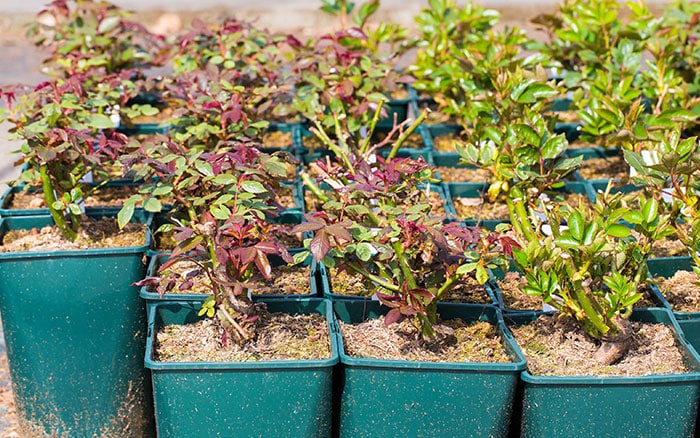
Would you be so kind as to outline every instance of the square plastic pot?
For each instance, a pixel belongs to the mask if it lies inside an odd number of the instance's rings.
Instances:
[[[299,300],[268,300],[268,311],[295,314],[319,313],[326,316],[329,322],[332,355],[330,359],[228,363],[206,362],[160,362],[153,359],[153,337],[163,325],[192,323],[201,319],[197,314],[201,304],[196,302],[157,303],[149,316],[148,335],[145,363],[152,373],[155,410],[158,436],[174,438],[205,437],[279,436],[322,437],[331,435],[333,374],[338,357],[332,310],[326,301],[319,299]]]
[[[144,304],[138,296],[138,289],[130,285],[144,276],[146,268],[143,262],[148,244],[148,237],[145,245],[133,247],[0,253],[0,306],[15,403],[23,432],[49,436],[148,436],[153,434],[152,406],[149,381],[141,359],[144,353],[146,324]],[[39,216],[0,218],[0,232],[46,226],[53,223],[51,217]],[[136,213],[138,220],[148,223],[149,219]]]
[[[560,376],[535,376],[526,371],[522,372],[523,391],[522,415],[520,437],[604,436],[617,437],[627,436],[690,437],[694,432],[700,393],[700,358],[695,350],[687,343],[671,313],[667,309],[649,308],[635,310],[630,320],[664,324],[672,328],[690,371],[684,374],[654,375],[634,377]],[[517,325],[530,323],[542,313],[506,315],[505,319]]]
[[[382,436],[507,436],[518,376],[525,366],[524,358],[513,345],[511,335],[503,327],[499,311],[491,306],[460,304],[438,304],[438,311],[443,319],[461,318],[466,321],[487,320],[497,325],[505,348],[512,358],[512,363],[446,363],[418,362],[348,357],[343,349],[342,334],[338,334],[343,377],[339,382],[340,400],[339,437]],[[369,318],[376,318],[388,310],[375,301],[334,301],[333,306],[339,320],[348,323],[357,323]]]

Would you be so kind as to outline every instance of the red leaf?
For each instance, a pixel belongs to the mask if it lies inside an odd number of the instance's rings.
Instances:
[[[411,289],[408,293],[414,296],[422,297],[428,299],[433,299],[434,295],[427,289],[423,288],[418,288],[414,289]]]
[[[257,257],[257,251],[252,247],[247,247],[243,248],[239,248],[241,249],[235,253],[240,256],[241,264],[245,266],[252,262]]]
[[[391,310],[387,313],[387,314],[384,319],[384,323],[386,327],[396,322],[400,319],[402,315],[400,310],[396,308]]]
[[[327,254],[330,250],[331,246],[330,239],[325,231],[321,230],[322,231],[317,232],[315,236],[310,243],[310,251],[316,259],[317,261],[321,261]]]
[[[265,279],[269,279],[272,273],[272,269],[269,261],[266,255],[262,252],[256,251],[255,263],[257,267],[259,272],[262,274]]]

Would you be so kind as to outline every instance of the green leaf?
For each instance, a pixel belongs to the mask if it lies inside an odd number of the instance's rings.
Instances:
[[[267,189],[263,185],[263,184],[257,181],[245,180],[240,185],[243,190],[249,193],[259,194],[267,192]]]
[[[114,124],[110,118],[105,115],[101,114],[91,114],[86,117],[85,122],[91,127],[98,129],[106,129],[115,128]]]
[[[562,134],[549,138],[542,147],[542,155],[544,159],[553,159],[559,156],[568,146],[568,142],[566,139],[565,135]]]
[[[520,142],[534,146],[539,146],[540,142],[540,137],[534,129],[528,125],[524,124],[515,124],[513,128],[517,135],[518,139]]]
[[[374,248],[370,243],[366,242],[360,242],[356,247],[356,254],[360,260],[364,262],[368,262],[371,258],[374,252],[375,252]]]
[[[263,164],[263,168],[269,173],[274,176],[286,177],[287,173],[287,167],[284,163],[277,159],[274,158],[267,161]]]
[[[582,245],[591,245],[593,242],[598,231],[599,227],[598,223],[592,222],[586,227],[582,241]]]
[[[607,234],[613,237],[620,238],[625,238],[631,235],[631,230],[627,227],[621,224],[613,224],[608,226],[605,230]]]
[[[623,152],[624,154],[625,161],[641,175],[647,174],[648,170],[644,161],[640,153],[625,149]]]
[[[135,201],[132,201],[132,198],[129,198],[124,204],[122,208],[118,213],[117,218],[119,227],[122,228],[128,223],[129,223],[133,215],[135,208]]]
[[[218,185],[224,185],[222,186],[234,184],[237,182],[237,178],[230,174],[219,174],[212,179],[213,182]]]
[[[146,211],[153,212],[159,212],[162,210],[162,206],[160,201],[158,199],[154,198],[149,198],[144,202],[143,206]]]
[[[210,208],[210,211],[214,217],[220,220],[226,220],[230,217],[231,213],[230,209],[224,205],[215,205]]]
[[[560,247],[562,248],[569,249],[575,249],[580,247],[581,245],[580,241],[566,236],[562,236],[555,240],[555,244]]]
[[[568,218],[567,224],[569,228],[569,232],[572,238],[580,243],[583,238],[584,226],[583,219],[581,215],[578,211],[573,211]]]
[[[109,16],[100,22],[97,31],[103,34],[115,29],[119,25],[121,18],[118,16]]]
[[[210,163],[198,160],[194,162],[194,164],[195,168],[203,175],[209,177],[214,176],[214,172]]]
[[[643,217],[641,212],[635,210],[627,212],[623,215],[623,219],[628,222],[632,224],[641,224],[643,221]]]
[[[456,272],[459,275],[465,275],[470,273],[476,269],[477,267],[477,263],[475,262],[471,262],[473,263],[467,263],[460,266],[458,268]]]
[[[477,265],[476,268],[476,278],[479,283],[479,284],[483,284],[487,282],[489,278],[487,270],[481,265]]]
[[[655,221],[658,216],[658,203],[655,198],[651,198],[642,204],[642,214],[644,218],[645,223],[650,224]]]

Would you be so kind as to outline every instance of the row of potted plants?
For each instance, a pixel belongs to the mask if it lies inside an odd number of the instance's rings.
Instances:
[[[339,31],[303,42],[290,35],[274,35],[232,18],[216,24],[197,23],[175,42],[150,34],[118,7],[102,2],[56,0],[46,7],[53,20],[32,30],[36,42],[50,51],[45,64],[52,79],[34,88],[3,88],[14,135],[22,141],[22,183],[43,195],[43,212],[2,213],[3,243],[18,245],[0,254],[6,267],[0,302],[16,401],[26,433],[142,436],[154,433],[151,400],[155,403],[157,433],[164,436],[289,433],[299,435],[471,434],[506,435],[512,427],[526,437],[574,432],[684,436],[693,434],[698,407],[700,359],[691,344],[695,315],[669,312],[667,285],[647,274],[673,276],[647,267],[658,244],[672,236],[685,253],[685,268],[697,269],[698,232],[694,90],[679,63],[693,64],[694,52],[678,42],[693,43],[692,5],[677,2],[662,19],[634,4],[629,21],[620,21],[612,2],[564,2],[555,15],[537,20],[552,29],[552,45],[538,46],[517,29],[496,30],[498,14],[475,5],[433,0],[417,17],[419,36],[391,23],[370,23],[379,3],[323,0],[323,10],[339,18]],[[451,142],[458,165],[479,175],[482,204],[502,202],[506,220],[484,227],[436,209],[430,197],[453,165],[435,167],[442,153],[431,147],[423,154],[406,152],[413,137],[435,141],[440,128],[460,133]],[[571,182],[588,152],[576,153],[553,104],[571,90],[582,133],[618,150],[631,172],[624,187]],[[534,297],[540,310],[512,311],[506,307],[498,278],[514,276],[520,296]],[[84,249],[110,228],[141,233],[141,239],[114,250]],[[650,74],[637,72],[636,53],[651,51],[650,72],[673,76],[674,91],[652,93]],[[586,355],[561,359],[582,375],[562,377],[546,371],[570,342]],[[88,207],[96,196],[118,182],[127,196],[112,209]],[[48,235],[52,223],[70,246],[62,250],[24,240]],[[416,47],[416,62],[404,72],[393,67],[395,58]],[[452,117],[455,127],[429,126],[437,111]],[[360,290],[364,299],[338,298],[344,286]],[[173,73],[151,76],[147,68],[168,64]],[[563,79],[548,77],[543,67],[562,66]],[[640,370],[640,364],[662,354],[661,363]],[[482,304],[454,304],[482,293]],[[554,348],[530,332],[549,332]],[[563,201],[564,187],[583,196]],[[538,50],[532,57],[519,57],[523,46]],[[154,262],[147,276],[145,262],[148,248]],[[469,197],[447,183],[453,197]],[[653,52],[662,38],[668,51]],[[304,198],[305,215],[293,198]],[[17,238],[15,228],[33,230]],[[104,349],[80,350],[80,344]]]

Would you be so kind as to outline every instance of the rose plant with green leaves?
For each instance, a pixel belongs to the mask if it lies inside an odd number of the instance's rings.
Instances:
[[[638,289],[648,281],[646,262],[651,253],[653,243],[673,233],[670,217],[659,205],[657,200],[640,192],[630,194],[610,193],[610,185],[607,191],[599,194],[593,206],[580,205],[576,208],[565,205],[556,205],[543,209],[544,219],[525,206],[523,199],[514,198],[513,228],[518,244],[513,251],[514,264],[524,275],[528,284],[521,290],[528,295],[541,297],[545,303],[576,319],[587,334],[601,341],[601,346],[594,356],[596,360],[609,366],[625,355],[630,346],[631,329],[629,321],[634,303],[643,297]],[[622,220],[626,221],[637,233],[637,239],[631,237],[632,231]]]
[[[114,124],[108,115],[111,108],[109,99],[105,97],[113,85],[123,83],[118,75],[106,77],[101,88],[85,89],[82,74],[67,78],[42,83],[32,90],[22,87],[4,89],[1,94],[7,103],[7,108],[2,115],[2,119],[12,124],[10,131],[13,137],[22,141],[20,160],[16,163],[27,165],[19,180],[28,184],[41,187],[46,203],[56,224],[67,239],[75,240],[80,225],[83,200],[100,185],[88,183],[91,178],[103,184],[109,180],[109,167],[118,162],[119,156],[124,150],[127,140],[125,136],[114,131]]]
[[[304,242],[308,250],[295,256],[299,261],[310,254],[327,266],[337,266],[362,276],[368,286],[368,294],[374,293],[382,304],[391,308],[384,322],[388,324],[408,316],[426,338],[434,335],[433,325],[437,322],[437,302],[445,298],[467,276],[473,276],[483,284],[488,278],[487,268],[501,266],[513,243],[507,236],[477,228],[466,228],[456,223],[444,224],[444,217],[432,217],[427,195],[430,188],[432,168],[421,158],[376,157],[376,161],[350,150],[340,150],[340,155],[333,160],[321,161],[312,164],[316,171],[317,179],[305,178],[305,183],[323,202],[322,210],[305,216],[307,221],[293,228],[295,232],[314,232],[314,237]],[[330,189],[319,190],[322,185]],[[390,135],[391,141],[398,141]]]

